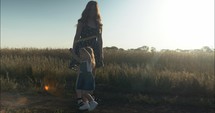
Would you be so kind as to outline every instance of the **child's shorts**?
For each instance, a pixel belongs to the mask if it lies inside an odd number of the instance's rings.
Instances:
[[[95,79],[92,73],[93,72],[83,72],[85,73],[80,73],[77,79],[76,84],[76,89],[79,90],[85,90],[90,91],[95,90]]]

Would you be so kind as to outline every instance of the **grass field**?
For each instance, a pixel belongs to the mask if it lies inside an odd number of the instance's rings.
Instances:
[[[129,103],[133,105],[168,105],[187,106],[202,107],[210,109],[214,109],[215,103],[214,99],[215,91],[214,60],[214,51],[210,52],[200,51],[192,51],[180,52],[168,50],[169,51],[151,52],[140,50],[127,50],[106,48],[104,51],[104,59],[105,67],[97,69],[96,74],[96,89],[95,94],[98,99],[104,101],[104,106],[113,103],[119,104],[120,103]],[[13,49],[5,49],[1,49],[1,70],[0,74],[1,84],[1,92],[27,92],[31,94],[47,94],[59,97],[64,97],[68,98],[75,93],[74,91],[76,76],[76,72],[68,68],[71,55],[69,51],[65,49],[37,49],[33,48]],[[16,112],[11,109],[8,110],[7,106],[1,105],[7,111]],[[58,113],[65,112],[61,109],[54,112]],[[44,88],[48,86],[48,91]],[[27,109],[28,113],[32,110]]]

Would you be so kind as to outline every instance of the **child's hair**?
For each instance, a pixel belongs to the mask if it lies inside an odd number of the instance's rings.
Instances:
[[[91,57],[91,61],[93,68],[95,67],[96,63],[95,62],[95,58],[93,49],[90,47],[86,47],[83,49],[86,49],[88,53],[89,53]]]

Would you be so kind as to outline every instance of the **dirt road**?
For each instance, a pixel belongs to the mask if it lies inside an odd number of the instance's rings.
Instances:
[[[33,112],[34,113],[77,113],[74,95],[69,96],[65,97],[61,97],[49,95],[39,94],[28,94],[5,92],[1,92],[1,113],[13,112],[18,113],[22,113],[24,112],[29,113]],[[114,102],[114,99],[112,103],[99,100],[99,106],[91,113],[214,113],[214,109],[203,108],[199,108],[188,106],[183,106],[163,105],[142,105],[127,103],[123,103]]]

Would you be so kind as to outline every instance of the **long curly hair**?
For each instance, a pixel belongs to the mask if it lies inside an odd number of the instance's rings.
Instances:
[[[101,17],[100,14],[98,4],[96,1],[89,1],[86,6],[83,12],[82,11],[82,15],[81,18],[77,21],[81,21],[83,23],[81,24],[87,25],[89,16],[90,16],[90,12],[93,6],[94,8],[95,6],[96,11],[96,15],[94,17],[96,24],[98,29],[102,29]]]
[[[94,52],[92,48],[90,47],[86,47],[83,49],[86,49],[88,53],[89,53],[91,57],[91,62],[94,69],[96,64],[95,59]]]

